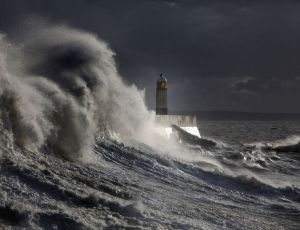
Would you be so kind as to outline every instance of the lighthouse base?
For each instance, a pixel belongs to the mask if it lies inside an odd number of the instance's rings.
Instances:
[[[198,137],[201,138],[201,136],[199,130],[197,126],[197,120],[196,116],[173,115],[172,115],[156,115],[155,121],[162,127],[164,133],[168,138],[172,135],[174,130],[173,130],[172,126],[176,126],[179,127],[185,131],[190,134]]]

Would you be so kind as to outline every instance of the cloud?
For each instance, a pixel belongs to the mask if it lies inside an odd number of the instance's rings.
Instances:
[[[238,91],[248,93],[261,93],[259,94],[268,93],[280,93],[283,97],[285,93],[289,93],[292,91],[296,92],[298,91],[300,86],[299,82],[297,82],[297,78],[293,79],[283,79],[272,77],[274,78],[257,78],[249,77],[245,79],[237,82],[233,85],[233,88]]]
[[[237,85],[235,89],[229,87],[226,95],[230,95],[232,90],[241,94],[246,90],[253,92],[270,93],[272,88],[277,87],[275,82],[269,80],[273,78],[279,79],[281,85],[300,75],[300,68],[298,62],[300,58],[300,48],[299,44],[300,34],[298,27],[300,20],[300,2],[295,0],[262,0],[258,1],[248,0],[206,0],[202,1],[194,0],[159,0],[99,1],[93,0],[61,1],[45,1],[29,0],[25,3],[15,0],[3,0],[0,11],[0,30],[9,31],[15,27],[15,18],[30,14],[38,14],[56,21],[62,21],[100,35],[112,48],[116,54],[116,60],[121,72],[129,82],[137,83],[139,87],[146,88],[147,103],[153,107],[153,90],[157,76],[161,72],[166,73],[174,84],[180,84],[182,78],[186,78],[193,83],[183,96],[187,102],[187,107],[192,109],[201,107],[194,98],[193,92],[200,88],[208,87],[212,79],[221,79],[230,83],[232,76],[240,78],[250,75],[253,79]],[[232,98],[221,95],[216,90],[215,95],[223,98],[225,106],[232,104]],[[276,102],[271,101],[263,108],[267,111],[277,107]],[[196,85],[199,79],[204,80],[201,86]],[[220,80],[215,80],[216,85]],[[178,101],[180,96],[175,96]]]
[[[244,92],[258,92],[266,90],[268,90],[270,86],[269,81],[266,81],[258,79],[252,79],[254,78],[244,81],[238,82],[234,87],[236,90]]]

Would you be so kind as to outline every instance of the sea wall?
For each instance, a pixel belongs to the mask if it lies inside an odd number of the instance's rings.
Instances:
[[[197,127],[197,120],[196,116],[182,115],[156,115],[156,122],[164,126],[167,126],[176,125],[180,127]]]

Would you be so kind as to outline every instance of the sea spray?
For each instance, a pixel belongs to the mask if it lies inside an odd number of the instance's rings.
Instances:
[[[138,90],[135,86],[129,86],[124,84],[117,71],[113,53],[106,43],[91,34],[64,26],[54,26],[47,23],[32,29],[29,34],[23,35],[22,40],[17,43],[8,42],[5,38],[1,38],[0,77],[1,87],[0,85],[1,110],[8,115],[9,121],[16,143],[31,150],[35,151],[44,146],[50,147],[55,152],[69,159],[75,160],[83,157],[82,153],[91,151],[94,141],[95,133],[98,127],[105,126],[124,137],[132,137],[140,131],[147,130],[147,121],[151,122],[151,114],[147,109],[144,103],[143,92]],[[17,62],[15,67],[11,61]]]
[[[1,76],[0,97],[1,108],[6,118],[5,123],[11,124],[9,128],[13,133],[15,141],[18,145],[35,152],[45,149],[70,160],[91,160],[93,156],[92,152],[96,137],[98,133],[105,133],[109,136],[118,136],[118,140],[124,144],[133,146],[137,142],[142,142],[158,150],[159,154],[166,154],[171,157],[189,161],[206,161],[199,152],[193,152],[173,139],[168,139],[154,121],[154,113],[148,110],[144,101],[144,91],[138,90],[136,86],[125,84],[117,70],[113,52],[106,43],[102,41],[92,34],[62,25],[57,26],[47,23],[36,24],[12,43],[5,38],[1,39]]]

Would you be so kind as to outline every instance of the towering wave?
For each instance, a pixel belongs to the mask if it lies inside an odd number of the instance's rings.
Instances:
[[[106,43],[98,39],[95,35],[78,30],[72,29],[67,26],[56,26],[44,24],[34,28],[18,42],[10,42],[5,36],[1,36],[0,45],[0,95],[1,117],[8,129],[12,131],[16,143],[31,150],[35,151],[46,147],[69,159],[74,160],[83,157],[82,152],[89,152],[98,131],[104,134],[105,130],[111,130],[125,137],[130,137],[146,130],[153,119],[153,115],[147,109],[144,103],[144,92],[140,91],[133,85],[129,86],[124,83],[117,71],[113,53]]]

